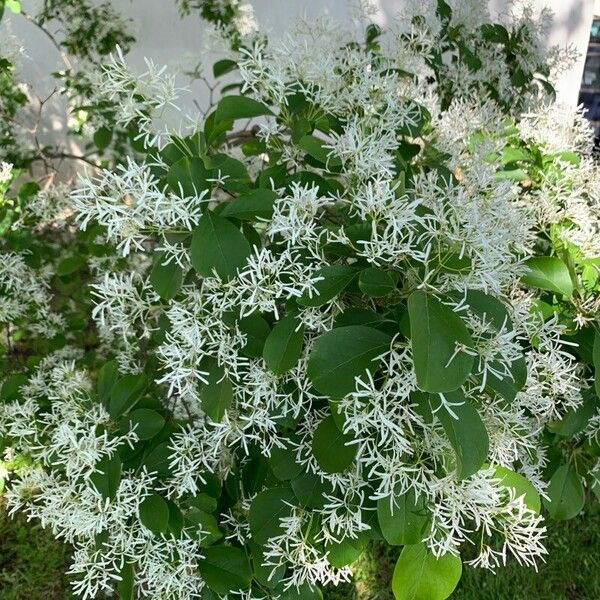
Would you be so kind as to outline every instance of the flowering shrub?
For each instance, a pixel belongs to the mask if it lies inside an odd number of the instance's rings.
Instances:
[[[8,343],[4,362],[10,372],[1,389],[0,430],[8,456],[22,459],[4,494],[11,511],[24,511],[74,546],[74,590],[84,599],[115,589],[122,598],[263,598],[308,600],[321,597],[320,586],[350,579],[352,563],[373,538],[403,547],[391,585],[397,599],[443,600],[453,592],[465,563],[494,570],[512,559],[531,567],[544,557],[545,518],[568,519],[581,512],[587,489],[598,491],[600,414],[593,372],[600,367],[599,303],[600,175],[590,132],[580,114],[554,103],[552,81],[571,53],[543,47],[549,19],[526,8],[493,22],[481,2],[414,2],[386,33],[367,19],[353,32],[326,20],[300,24],[279,42],[269,43],[254,21],[250,7],[237,1],[184,3],[183,10],[199,8],[225,38],[226,56],[214,64],[214,76],[234,78],[203,120],[183,113],[178,131],[162,127],[165,113],[183,93],[173,76],[149,63],[145,74],[134,76],[119,48],[91,81],[92,122],[102,128],[101,141],[119,130],[135,147],[121,145],[103,170],[83,177],[69,199],[78,231],[68,226],[63,245],[58,236],[51,257],[29,265],[26,254],[4,250],[0,281],[3,290],[2,327],[50,339],[42,348],[34,336],[21,350]],[[52,195],[25,189],[5,241],[43,216]]]

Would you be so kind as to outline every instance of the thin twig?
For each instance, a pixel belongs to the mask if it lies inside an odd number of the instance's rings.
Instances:
[[[21,14],[30,22],[47,36],[58,51],[61,58],[68,70],[72,70],[73,66],[67,54],[62,48],[52,33],[46,28],[41,24],[33,17],[27,13],[21,10]]]

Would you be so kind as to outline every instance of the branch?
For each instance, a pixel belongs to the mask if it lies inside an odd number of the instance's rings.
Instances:
[[[87,157],[90,155],[78,155],[66,152],[54,152],[50,153],[42,151],[41,150],[40,154],[32,159],[34,161],[43,161],[56,159],[57,160],[67,159],[72,160],[78,160],[86,163],[96,168],[100,168],[98,164],[92,160]]]
[[[21,10],[21,14],[30,22],[47,36],[55,47],[59,53],[61,58],[67,69],[72,70],[73,66],[67,54],[62,48],[52,33],[46,28],[42,25],[33,17],[27,13]]]

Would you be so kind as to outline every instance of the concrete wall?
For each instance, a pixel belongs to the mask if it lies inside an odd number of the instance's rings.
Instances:
[[[157,64],[178,64],[191,62],[190,57],[201,58],[205,51],[205,36],[200,19],[195,13],[181,20],[173,0],[113,0],[126,17],[132,18],[138,42],[129,57],[134,68],[143,68],[143,56],[151,57]],[[534,0],[539,7],[546,6],[555,11],[555,20],[549,43],[563,45],[571,43],[577,47],[581,56],[574,69],[562,77],[559,86],[559,95],[562,100],[574,104],[576,103],[595,2],[600,15],[600,0]],[[36,94],[42,99],[52,91],[53,83],[45,74],[62,67],[56,50],[44,35],[22,17],[9,15],[10,26],[16,35],[24,40],[29,56],[22,66],[22,77],[31,84]],[[259,22],[276,36],[298,15],[305,14],[310,17],[325,12],[338,18],[349,20],[348,0],[251,0]],[[59,105],[49,107],[48,114],[43,125],[44,134],[55,140],[60,139],[64,124],[64,110]],[[381,25],[389,23],[402,5],[403,0],[375,0],[380,10],[379,21]],[[505,10],[509,0],[491,0],[490,4],[493,10]],[[23,9],[28,12],[35,12],[36,0],[22,0]],[[196,99],[202,103],[204,90],[199,86],[195,91]],[[191,108],[192,97],[188,101]]]

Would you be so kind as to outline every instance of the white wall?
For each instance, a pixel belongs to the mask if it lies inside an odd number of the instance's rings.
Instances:
[[[206,39],[199,16],[193,14],[183,19],[179,17],[174,0],[114,0],[114,4],[128,17],[132,19],[138,41],[129,57],[134,68],[143,68],[143,56],[151,57],[158,64],[190,63],[189,55],[202,58]],[[574,43],[581,55],[574,69],[560,79],[559,94],[561,100],[576,104],[595,1],[600,15],[600,0],[534,0],[539,7],[550,7],[555,13],[555,21],[548,43],[563,45]],[[22,77],[30,83],[39,97],[44,97],[52,91],[53,82],[44,75],[61,66],[56,50],[42,33],[20,16],[9,15],[10,24],[15,34],[25,41],[29,56],[22,68]],[[259,22],[276,36],[299,15],[315,16],[323,12],[345,20],[349,19],[348,0],[251,0]],[[52,107],[43,125],[49,138],[59,139],[65,121],[64,108],[59,105]],[[379,22],[383,25],[393,20],[394,15],[402,6],[404,0],[375,0],[380,9]],[[509,0],[490,0],[492,10],[505,10]],[[35,12],[36,0],[22,0],[23,9],[28,12]],[[203,89],[199,87],[195,89],[196,99],[202,101]],[[207,66],[210,70],[211,61]]]

